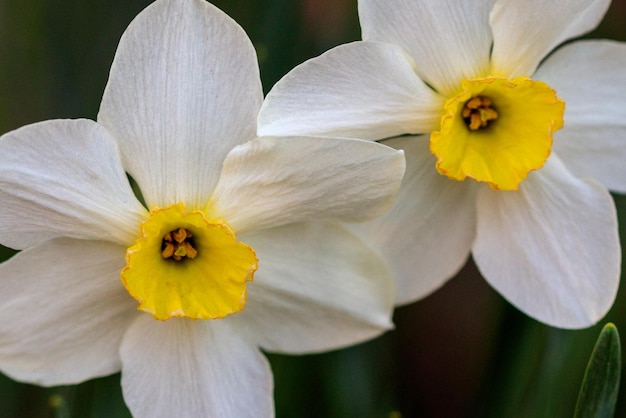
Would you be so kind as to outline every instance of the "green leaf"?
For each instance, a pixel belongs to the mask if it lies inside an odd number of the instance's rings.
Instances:
[[[599,336],[589,361],[584,377],[575,411],[574,418],[609,418],[614,416],[615,408],[618,394],[621,370],[621,350],[618,329],[610,322],[604,327]]]

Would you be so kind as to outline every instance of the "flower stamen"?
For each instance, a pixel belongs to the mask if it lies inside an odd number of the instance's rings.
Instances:
[[[179,229],[168,232],[163,238],[161,248],[161,256],[165,259],[171,259],[175,261],[180,261],[186,258],[192,259],[196,258],[198,252],[192,240],[192,233],[188,230],[184,228],[177,228]]]
[[[492,100],[487,97],[481,96],[475,96],[466,102],[462,110],[462,116],[465,123],[470,130],[473,131],[488,127],[492,122],[498,118],[498,113],[492,106]]]

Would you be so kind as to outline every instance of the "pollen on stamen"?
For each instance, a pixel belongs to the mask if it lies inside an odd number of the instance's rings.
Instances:
[[[161,249],[161,255],[163,259],[171,259],[175,261],[180,261],[186,258],[193,259],[197,257],[198,253],[197,249],[194,246],[192,239],[192,233],[188,230],[184,228],[180,228],[169,232],[163,237]]]
[[[487,128],[492,122],[498,118],[498,113],[492,106],[492,101],[488,97],[480,96],[473,97],[464,104],[461,115],[467,127],[472,131],[476,131],[480,129]]]

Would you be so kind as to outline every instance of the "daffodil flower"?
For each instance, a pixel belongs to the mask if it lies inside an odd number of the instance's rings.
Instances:
[[[408,169],[396,205],[383,218],[352,228],[385,255],[398,280],[396,302],[401,305],[429,295],[457,272],[471,254],[486,280],[513,304],[529,315],[552,326],[575,328],[591,325],[605,315],[616,295],[620,270],[620,250],[614,204],[606,188],[626,193],[626,46],[617,42],[590,39],[558,46],[596,27],[607,9],[611,0],[360,0],[358,5],[363,41],[342,45],[293,69],[271,90],[259,116],[259,135],[342,135],[382,141],[406,152]]]
[[[263,99],[255,50],[244,32],[230,17],[202,0],[159,0],[142,12],[127,28],[117,49],[97,120],[52,120],[27,126],[0,136],[0,243],[23,251],[0,266],[0,370],[15,379],[45,385],[71,384],[122,370],[123,397],[134,415],[142,417],[268,417],[273,415],[272,374],[260,349],[288,353],[314,352],[348,345],[377,335],[389,328],[394,294],[391,275],[377,255],[337,221],[369,219],[390,207],[404,171],[404,153],[370,141],[305,137],[256,139],[256,118]],[[127,173],[136,181],[145,202],[144,207],[132,191]]]

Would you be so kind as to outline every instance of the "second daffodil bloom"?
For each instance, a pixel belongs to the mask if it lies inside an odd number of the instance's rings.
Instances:
[[[621,256],[614,203],[606,188],[626,192],[626,46],[612,41],[579,41],[557,46],[596,27],[610,4],[610,0],[358,0],[363,40],[340,46],[295,68],[271,90],[259,116],[259,135],[341,135],[382,141],[406,152],[407,171],[400,194],[392,210],[383,217],[352,229],[375,244],[386,257],[398,280],[396,303],[407,303],[428,295],[456,273],[471,254],[486,280],[508,300],[530,316],[553,326],[572,328],[589,326],[602,318],[614,301],[618,285]]]
[[[135,417],[269,417],[273,415],[272,374],[260,349],[288,353],[313,352],[340,347],[374,337],[390,327],[394,283],[381,260],[336,220],[365,220],[390,207],[404,172],[403,152],[369,141],[296,137],[288,139],[255,138],[256,118],[263,98],[255,50],[243,30],[225,14],[202,0],[159,0],[142,12],[127,28],[117,49],[97,120],[55,120],[29,125],[0,137],[0,243],[23,251],[0,266],[0,370],[15,379],[45,385],[71,384],[121,371],[124,399]],[[148,209],[133,194],[126,172],[137,182]]]

